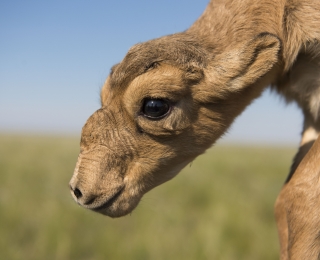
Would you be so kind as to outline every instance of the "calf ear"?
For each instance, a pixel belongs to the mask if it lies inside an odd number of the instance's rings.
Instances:
[[[221,54],[217,61],[220,65],[216,67],[218,74],[224,75],[224,81],[228,82],[228,90],[239,90],[257,81],[261,77],[265,75],[279,60],[279,55],[281,48],[281,42],[279,38],[272,34],[268,33],[263,33],[258,35],[252,40],[244,46],[243,45],[229,52]]]

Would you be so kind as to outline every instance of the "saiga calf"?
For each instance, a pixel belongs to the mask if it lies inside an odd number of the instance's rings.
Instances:
[[[289,190],[292,174],[318,135],[320,128],[319,112],[320,104],[320,0],[212,0],[202,15],[187,31],[163,37],[133,46],[122,61],[113,67],[101,91],[101,107],[89,118],[82,131],[80,155],[70,185],[73,197],[82,206],[112,217],[119,217],[130,213],[138,204],[142,196],[148,191],[158,185],[171,179],[185,166],[211,146],[229,127],[234,120],[267,86],[271,86],[289,102],[294,100],[302,110],[305,118],[300,149],[295,158],[286,186],[286,192],[281,192],[276,209],[280,225],[280,236],[282,251],[282,259],[295,258],[292,253],[292,245],[305,253],[310,245],[302,241],[292,244],[290,239],[298,225],[289,224],[280,217],[284,204],[290,204],[292,212],[296,210],[294,194],[296,189]],[[317,253],[310,258],[318,256],[320,249],[319,242],[315,240],[313,246]],[[312,210],[305,216],[303,211],[296,211],[303,217],[309,218]],[[299,221],[294,218],[290,222]]]

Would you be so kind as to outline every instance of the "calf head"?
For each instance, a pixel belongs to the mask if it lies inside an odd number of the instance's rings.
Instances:
[[[254,97],[260,94],[262,88],[252,84],[270,71],[277,61],[280,44],[277,38],[271,35],[262,35],[243,45],[241,49],[235,49],[218,54],[214,54],[213,48],[203,45],[187,34],[179,34],[161,38],[137,45],[130,49],[124,60],[113,68],[101,91],[101,99],[102,107],[89,118],[82,130],[81,148],[74,174],[70,182],[71,193],[76,201],[82,206],[112,217],[118,217],[130,213],[137,205],[144,194],[156,186],[173,178],[180,170],[208,148],[224,133],[234,119]]]

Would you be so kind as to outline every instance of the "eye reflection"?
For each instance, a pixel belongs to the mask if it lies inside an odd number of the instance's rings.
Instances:
[[[143,104],[142,111],[143,115],[144,115],[149,118],[156,119],[160,119],[167,115],[170,109],[170,105],[168,101],[163,99],[146,99]]]

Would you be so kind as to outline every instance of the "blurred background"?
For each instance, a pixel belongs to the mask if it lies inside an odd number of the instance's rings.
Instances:
[[[287,105],[276,95],[267,90],[236,121],[228,133],[217,143],[217,147],[209,151],[184,170],[177,178],[147,194],[138,209],[126,218],[113,220],[80,208],[73,202],[68,190],[68,182],[71,177],[77,156],[81,129],[86,120],[99,106],[99,93],[112,65],[119,62],[133,44],[187,29],[201,15],[209,0],[144,1],[73,1],[19,1],[0,1],[0,198],[0,259],[196,259],[277,259],[278,244],[273,215],[273,203],[288,171],[301,131],[302,115],[295,105]]]

